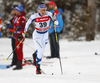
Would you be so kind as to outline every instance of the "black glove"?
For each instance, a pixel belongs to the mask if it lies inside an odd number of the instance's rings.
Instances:
[[[19,35],[19,37],[17,39],[18,43],[22,38],[22,35]]]

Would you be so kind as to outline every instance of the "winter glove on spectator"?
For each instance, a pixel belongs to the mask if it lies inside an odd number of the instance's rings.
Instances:
[[[60,24],[59,23],[57,19],[55,22],[54,20],[55,24],[56,25]]]
[[[18,42],[21,40],[22,36],[21,33],[17,39]]]

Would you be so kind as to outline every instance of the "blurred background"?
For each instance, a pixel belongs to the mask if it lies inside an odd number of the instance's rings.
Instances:
[[[60,34],[60,38],[63,39],[68,39],[70,41],[85,41],[100,40],[100,0],[53,0],[56,3],[57,7],[57,8],[61,8],[63,11],[62,15],[63,17],[64,25],[63,30]],[[26,14],[26,19],[28,20],[30,16],[31,15],[37,12],[37,8],[40,3],[47,3],[52,0],[1,0],[0,1],[0,17],[2,22],[2,26],[1,31],[2,33],[2,37],[7,37],[7,33],[8,31],[6,27],[6,24],[10,24],[9,23],[13,16],[12,17],[11,9],[13,5],[18,5],[23,4],[24,10],[25,11],[27,15]],[[31,38],[32,35],[31,35],[34,29],[34,24],[31,24],[29,28],[27,37],[30,38]]]

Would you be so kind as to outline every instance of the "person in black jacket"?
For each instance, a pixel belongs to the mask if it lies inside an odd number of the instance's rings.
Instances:
[[[15,45],[15,38],[12,36],[14,36],[14,32],[15,30],[13,25],[14,21],[15,18],[14,18],[16,14],[15,15],[15,10],[13,9],[19,5],[14,5],[11,10],[14,15],[14,17],[10,20],[10,24],[7,24],[7,27],[5,27],[9,29],[9,33],[8,34],[10,39],[11,37],[11,41],[12,51],[14,51],[13,54],[13,56],[11,64],[8,66],[11,67],[15,65],[17,65],[17,56],[16,51],[13,50],[16,48]]]

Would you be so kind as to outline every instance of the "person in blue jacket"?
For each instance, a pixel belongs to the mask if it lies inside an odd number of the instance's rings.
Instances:
[[[47,4],[49,8],[51,13],[53,14],[53,18],[55,18],[56,29],[56,33],[55,30],[54,23],[51,22],[50,26],[49,33],[50,44],[51,56],[46,57],[49,58],[59,58],[60,54],[59,53],[59,33],[62,31],[63,27],[63,21],[61,13],[63,12],[60,13],[58,10],[54,1],[51,1]],[[57,35],[57,39],[56,41],[56,37],[55,32]],[[57,41],[58,39],[58,43]]]

